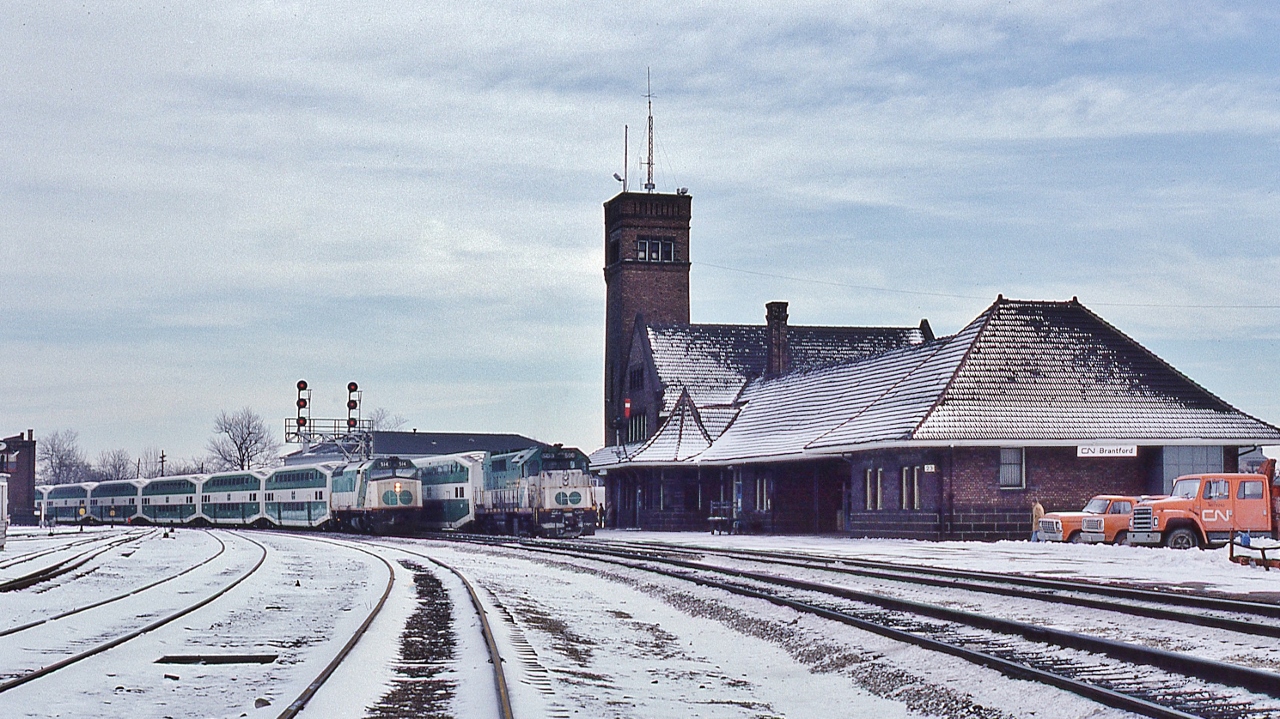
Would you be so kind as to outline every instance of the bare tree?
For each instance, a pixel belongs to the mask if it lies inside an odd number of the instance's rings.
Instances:
[[[41,480],[49,484],[62,484],[84,481],[89,472],[89,466],[79,445],[78,432],[69,429],[55,431],[47,435],[37,443],[37,460],[40,466]]]
[[[167,461],[165,469],[165,474],[169,476],[202,474],[206,473],[206,468],[210,468],[213,463],[209,459],[198,457],[183,459],[174,459]]]
[[[211,458],[217,469],[246,469],[273,464],[280,446],[271,435],[261,417],[248,406],[234,413],[220,412],[215,419],[215,435],[207,442]]]
[[[142,478],[152,478],[160,476],[160,457],[163,451],[156,447],[148,447],[143,449],[135,465],[135,474]]]
[[[376,431],[393,431],[401,429],[408,421],[402,416],[398,415],[392,415],[389,410],[383,407],[377,407],[370,412],[365,416],[372,424],[372,429]]]
[[[100,452],[95,469],[100,480],[105,481],[127,479],[133,478],[136,473],[136,467],[127,450],[118,449]]]

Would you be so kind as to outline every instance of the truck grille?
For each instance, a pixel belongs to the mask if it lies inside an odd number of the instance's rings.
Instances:
[[[1135,531],[1152,531],[1153,510],[1149,507],[1139,507],[1134,509],[1131,521],[1131,528]]]
[[[1090,517],[1082,520],[1082,530],[1087,532],[1096,533],[1104,532],[1104,519],[1100,517]]]
[[[1058,520],[1052,519],[1041,519],[1039,523],[1040,532],[1041,531],[1053,533],[1061,532],[1061,526]]]

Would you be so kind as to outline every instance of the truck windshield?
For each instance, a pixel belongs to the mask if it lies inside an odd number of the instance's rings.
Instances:
[[[1084,507],[1082,511],[1086,513],[1098,514],[1105,513],[1109,505],[1109,500],[1096,498],[1089,501]]]
[[[1186,498],[1195,498],[1199,489],[1200,479],[1182,479],[1175,482],[1171,494],[1173,497]]]

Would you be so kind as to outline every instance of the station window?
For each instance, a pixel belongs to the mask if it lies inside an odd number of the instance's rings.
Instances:
[[[647,414],[642,412],[631,417],[628,429],[628,443],[633,443],[642,441],[648,438],[647,429]]]
[[[868,511],[874,511],[883,509],[883,470],[879,468],[874,469],[867,468],[864,475],[865,509]]]
[[[635,392],[643,390],[644,386],[644,367],[642,365],[630,368],[629,375],[629,387],[630,391]]]
[[[1018,489],[1025,488],[1025,448],[1000,448],[999,487],[1003,489]]]

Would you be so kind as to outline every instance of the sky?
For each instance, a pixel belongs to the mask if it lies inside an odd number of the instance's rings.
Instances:
[[[86,451],[164,449],[171,458],[203,455],[217,412],[251,406],[282,434],[299,378],[313,386],[313,416],[345,416],[346,382],[359,381],[366,410],[381,406],[421,431],[510,431],[591,450],[603,443],[603,203],[621,188],[624,126],[630,126],[630,178],[641,177],[647,69],[652,79],[657,190],[692,194],[692,321],[763,323],[765,301],[788,300],[792,325],[912,325],[927,317],[937,334],[955,333],[1002,294],[1019,299],[1079,300],[1204,386],[1249,414],[1280,424],[1280,300],[1274,291],[1280,263],[1280,7],[1268,2],[988,2],[640,3],[236,2],[213,3],[7,3],[0,24],[0,371],[8,381],[0,434],[75,428]]]

